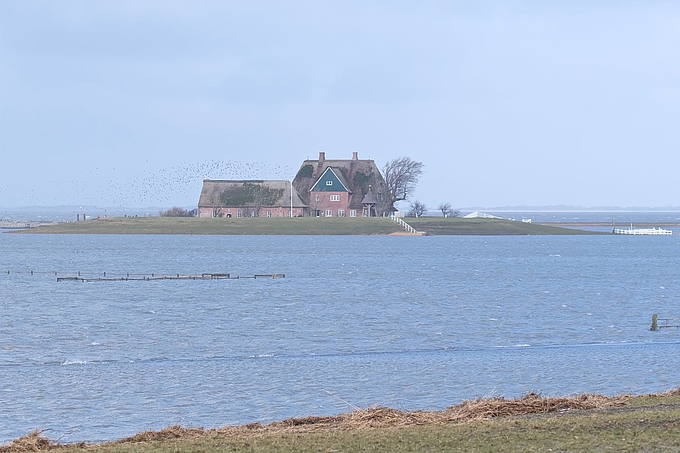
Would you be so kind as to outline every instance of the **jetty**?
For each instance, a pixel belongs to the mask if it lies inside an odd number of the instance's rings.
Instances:
[[[628,228],[613,228],[613,234],[628,235],[672,235],[672,230],[668,229],[664,229],[659,227],[649,228],[633,228],[632,225]]]
[[[680,329],[680,325],[672,325],[669,323],[675,319],[673,318],[658,318],[658,314],[652,314],[652,323],[650,329],[652,331],[658,331],[663,328],[671,328]],[[661,326],[657,323],[662,320],[663,324]]]
[[[107,276],[105,272],[102,276],[87,276],[78,274],[74,275],[61,276],[56,278],[57,282],[87,282],[140,281],[177,280],[235,280],[239,279],[278,278],[285,278],[285,274],[278,273],[270,274],[257,274],[246,276],[232,275],[228,273],[204,273],[196,275],[170,274],[171,275],[149,274],[145,275],[135,274],[127,274],[123,276]]]
[[[612,217],[612,233],[622,235],[672,235],[672,230],[658,227],[644,228],[633,228],[633,224],[631,223],[629,228],[617,228],[615,219],[616,218]]]

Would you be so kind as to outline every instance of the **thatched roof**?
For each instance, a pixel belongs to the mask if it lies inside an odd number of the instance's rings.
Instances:
[[[362,201],[362,204],[376,204],[377,202],[375,195],[373,193],[372,188],[369,188],[369,189]]]
[[[308,159],[303,162],[293,182],[295,188],[304,202],[309,202],[309,191],[315,183],[328,167],[332,167],[334,172],[349,189],[351,193],[350,200],[350,207],[357,209],[363,209],[362,201],[370,189],[377,195],[386,193],[385,182],[383,177],[374,161],[370,159],[358,159],[356,152],[352,159],[326,159],[323,151],[317,160]]]
[[[198,207],[213,207],[220,204],[220,194],[231,189],[238,189],[242,188],[247,184],[261,185],[274,190],[283,190],[281,197],[273,204],[266,206],[275,207],[291,207],[291,182],[284,180],[209,180],[207,179],[203,181],[203,187],[199,198]],[[301,199],[297,191],[293,188],[293,208],[307,207]]]

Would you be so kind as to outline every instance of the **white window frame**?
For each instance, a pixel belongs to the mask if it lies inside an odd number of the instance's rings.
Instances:
[[[272,213],[271,211],[267,211],[267,217],[270,218],[272,217]]]
[[[237,213],[237,218],[242,218],[242,211],[238,210]]]
[[[356,210],[350,210],[350,217],[356,217]]]
[[[325,212],[326,215],[324,216],[328,217],[332,217],[332,215],[333,211],[329,209],[328,208]]]
[[[320,201],[320,196],[321,195],[317,194],[315,196],[315,201],[318,201],[316,202]]]
[[[326,182],[326,186],[331,186],[333,185],[333,181],[331,180],[327,180]]]
[[[340,217],[345,217],[345,211],[343,210],[338,210],[337,216]]]
[[[334,202],[335,201],[340,201],[340,195],[330,195],[330,201]]]

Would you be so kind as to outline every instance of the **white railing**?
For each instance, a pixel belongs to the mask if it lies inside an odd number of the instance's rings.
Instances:
[[[624,229],[614,228],[613,231],[614,234],[635,235],[672,235],[672,230],[665,229],[659,228],[644,228],[636,229],[632,228],[628,229]]]
[[[405,228],[405,230],[413,234],[419,234],[419,232],[410,225],[400,218],[392,215],[391,219],[401,226]]]

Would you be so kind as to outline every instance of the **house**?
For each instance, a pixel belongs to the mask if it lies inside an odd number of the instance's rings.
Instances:
[[[285,180],[213,180],[205,179],[198,203],[198,217],[231,217],[235,218],[248,217],[300,217],[308,215],[308,208],[290,182]]]
[[[309,207],[309,215],[319,217],[372,217],[388,214],[391,206],[388,201],[386,183],[374,161],[369,159],[358,159],[358,153],[354,152],[351,159],[326,159],[325,152],[320,152],[318,160],[305,159],[292,183],[304,203]]]

